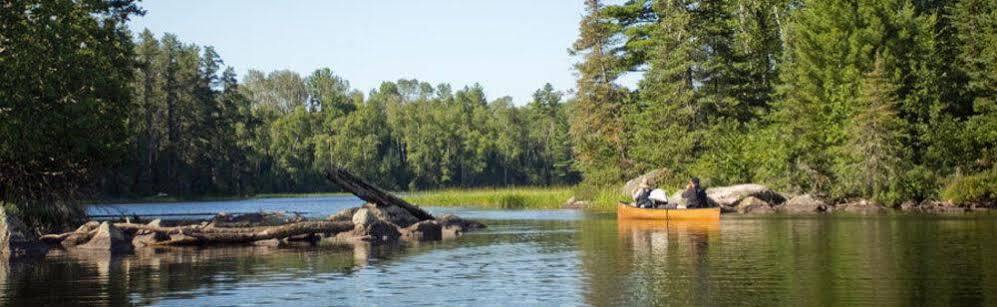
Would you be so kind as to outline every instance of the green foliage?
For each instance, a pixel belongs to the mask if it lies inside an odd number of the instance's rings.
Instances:
[[[997,15],[993,1],[920,2],[905,0],[848,1],[803,1],[783,0],[723,1],[632,1],[609,6],[591,0],[574,49],[584,55],[579,66],[578,108],[584,115],[572,118],[572,124],[586,126],[571,131],[585,179],[593,187],[622,181],[618,176],[665,168],[672,172],[676,181],[695,175],[712,185],[758,182],[791,192],[807,192],[837,199],[860,197],[886,204],[937,197],[941,182],[962,170],[971,173],[985,172],[994,165],[997,131],[994,102],[997,71]],[[609,90],[621,72],[645,71],[636,91],[619,94]],[[623,127],[589,125],[594,121],[614,123],[607,119],[624,118]],[[621,131],[624,146],[612,147],[614,131]],[[614,156],[627,163],[612,163]]]
[[[536,102],[517,108],[507,96],[488,102],[482,86],[476,84],[453,92],[447,83],[434,87],[414,79],[386,83],[366,97],[326,67],[303,78],[293,71],[282,70],[266,73],[251,70],[239,84],[231,68],[222,71],[222,61],[212,48],[181,43],[175,36],[167,34],[160,41],[146,30],[136,48],[136,78],[132,81],[134,106],[128,116],[130,137],[127,142],[135,154],[115,172],[115,180],[106,182],[102,189],[110,196],[130,195],[138,197],[163,193],[180,197],[326,191],[332,188],[322,175],[330,167],[344,167],[382,187],[393,189],[422,189],[452,187],[571,184],[578,181],[579,173],[573,170],[567,118],[561,94],[548,85],[537,91]]]
[[[574,194],[571,189],[560,187],[549,187],[547,188],[513,188],[483,189],[453,189],[419,192],[403,197],[408,201],[416,204],[428,206],[470,206],[490,208],[515,209],[557,209]]]
[[[628,157],[630,149],[625,136],[624,109],[627,93],[614,82],[629,65],[613,52],[618,40],[615,34],[620,28],[609,19],[602,3],[597,0],[587,0],[586,5],[588,14],[580,23],[580,37],[575,41],[571,53],[583,56],[581,61],[575,67],[579,74],[576,97],[571,106],[570,117],[570,133],[574,149],[577,168],[585,174],[584,180],[594,184],[603,184],[620,181],[633,173],[632,162]]]
[[[968,176],[956,176],[945,188],[942,193],[943,199],[957,203],[978,202],[992,202],[997,201],[997,168],[991,170]]]
[[[54,1],[5,1],[0,12],[0,141],[0,201],[18,208],[29,225],[44,227],[57,227],[75,217],[79,217],[82,210],[75,201],[82,187],[88,185],[106,167],[117,162],[125,151],[125,129],[130,91],[127,84],[132,79],[133,46],[125,25],[130,15],[143,14],[133,1],[83,1],[58,0]]]

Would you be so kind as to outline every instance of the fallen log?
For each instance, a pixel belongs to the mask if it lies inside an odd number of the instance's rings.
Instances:
[[[331,168],[326,173],[326,178],[340,186],[358,197],[379,207],[388,206],[396,206],[404,209],[420,220],[432,220],[434,217],[422,209],[403,200],[355,176],[343,169],[337,168]]]
[[[188,232],[186,231],[180,231],[172,236],[170,240],[155,243],[151,245],[163,246],[180,245],[196,245],[208,243],[222,243],[226,244],[243,243],[272,239],[285,238],[298,235],[318,233],[338,233],[353,230],[354,226],[352,222],[310,221],[305,221],[278,226],[262,227],[255,227],[263,230],[252,232],[242,232],[218,231],[222,228],[206,229],[202,229]]]
[[[212,224],[165,227],[144,224],[124,223],[114,223],[115,227],[125,232],[134,233],[138,231],[144,231],[165,234],[171,236],[170,240],[154,243],[149,245],[195,245],[211,243],[246,243],[263,240],[321,233],[329,233],[333,234],[353,230],[353,222],[313,221],[299,222],[276,226],[267,226],[232,228],[216,227]],[[41,237],[42,241],[52,244],[61,244],[66,247],[73,247],[86,242],[96,234],[97,229],[89,230],[84,229],[86,233],[80,230],[59,234],[48,234]]]

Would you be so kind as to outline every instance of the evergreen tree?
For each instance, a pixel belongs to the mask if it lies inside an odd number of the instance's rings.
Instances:
[[[586,15],[580,23],[580,36],[573,46],[572,53],[582,55],[582,61],[575,66],[579,74],[576,97],[571,113],[571,124],[570,131],[575,149],[577,168],[585,174],[585,181],[594,184],[602,184],[618,182],[632,173],[632,162],[627,156],[629,149],[626,142],[623,118],[623,104],[626,93],[614,83],[621,73],[620,62],[610,50],[614,43],[613,23],[604,15],[602,2],[596,0],[586,0]]]
[[[640,103],[637,110],[631,114],[630,125],[634,127],[633,136],[633,154],[639,170],[644,171],[665,166],[670,168],[675,177],[669,182],[674,184],[686,177],[686,167],[694,161],[697,139],[696,130],[701,121],[697,120],[699,109],[695,99],[693,75],[694,65],[693,56],[697,49],[697,41],[690,31],[691,16],[685,3],[681,1],[660,1],[655,7],[660,21],[652,35],[657,44],[653,52],[648,55],[649,69],[640,84]]]
[[[857,196],[878,201],[882,203],[892,205],[909,199],[904,197],[910,195],[898,195],[899,190],[893,185],[904,176],[905,168],[910,161],[909,150],[905,144],[907,131],[904,121],[900,119],[897,111],[899,100],[896,95],[897,88],[889,77],[884,75],[885,70],[883,60],[877,56],[872,70],[863,76],[856,102],[856,112],[847,123],[845,128],[847,140],[835,151],[839,153],[835,171],[839,184],[836,188],[840,197]]]

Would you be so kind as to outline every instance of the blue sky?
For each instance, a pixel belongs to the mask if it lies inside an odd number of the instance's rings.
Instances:
[[[478,82],[484,86],[490,100],[509,94],[520,105],[530,100],[533,92],[548,81],[561,90],[573,89],[575,77],[572,65],[576,60],[566,52],[578,34],[578,24],[584,13],[582,0],[428,1],[240,1],[146,0],[140,3],[147,11],[146,16],[133,18],[130,26],[137,33],[146,27],[158,35],[166,32],[178,34],[182,41],[214,46],[228,66],[233,66],[241,76],[250,69],[264,70],[289,69],[305,75],[320,67],[329,67],[365,93],[379,85],[381,81],[403,78],[415,78],[435,84],[445,82],[460,87]]]

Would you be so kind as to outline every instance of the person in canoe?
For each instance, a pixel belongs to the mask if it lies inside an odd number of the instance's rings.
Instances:
[[[668,201],[667,194],[663,189],[653,189],[652,191],[648,178],[643,178],[632,196],[634,200],[634,206],[641,208],[674,208],[674,205],[670,205]]]
[[[688,183],[686,189],[682,194],[682,196],[686,201],[686,208],[708,208],[709,206],[707,201],[707,197],[704,189],[700,185],[700,181],[698,177],[692,177]]]

